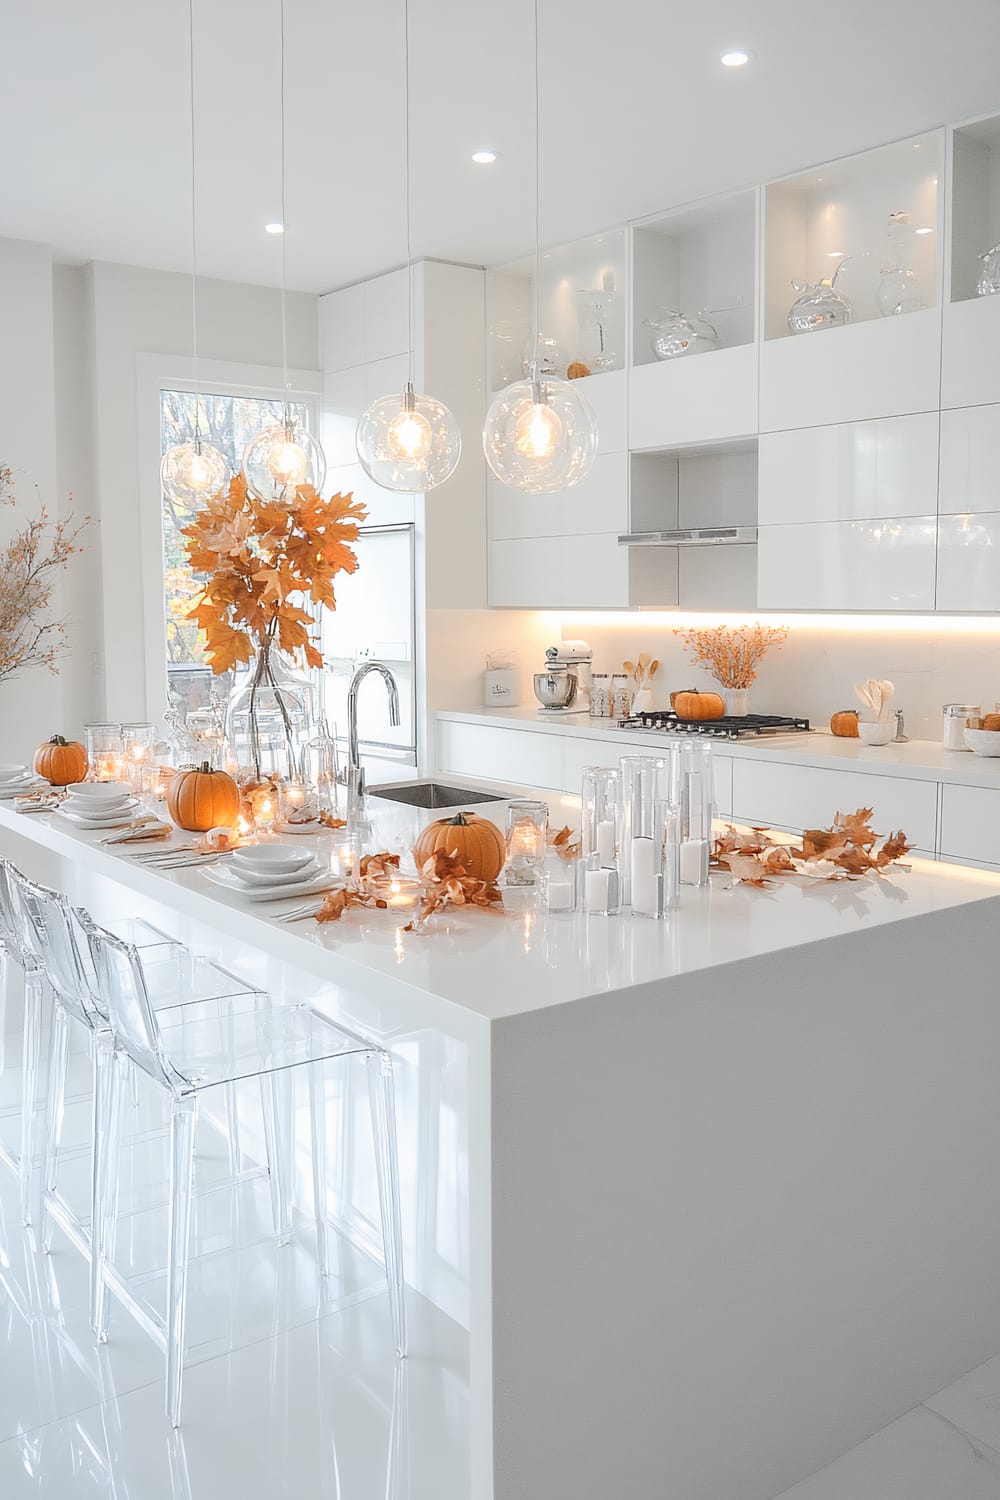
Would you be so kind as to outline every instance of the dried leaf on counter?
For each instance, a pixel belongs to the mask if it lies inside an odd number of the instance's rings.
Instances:
[[[321,810],[318,815],[318,822],[323,826],[332,830],[338,830],[347,826],[345,819],[338,818],[331,812],[327,810]]]
[[[549,837],[549,848],[560,858],[564,860],[571,860],[577,858],[581,851],[581,842],[579,834],[575,835],[567,825]]]
[[[339,920],[349,905],[349,892],[345,887],[328,893],[315,917],[317,923],[326,923]]]
[[[328,894],[316,915],[316,921],[323,923],[339,920],[348,908],[388,909],[388,902],[375,894],[374,881],[398,870],[401,856],[385,851],[362,856],[359,866],[359,881],[357,887],[348,886]]]
[[[772,877],[793,874],[821,880],[848,880],[879,873],[904,856],[912,848],[902,831],[890,834],[877,849],[879,836],[871,825],[873,809],[861,808],[849,814],[838,812],[830,828],[805,830],[800,845],[791,845],[781,836],[759,828],[743,833],[730,826],[713,841],[711,868],[729,870],[739,882],[761,887]]]
[[[448,853],[438,849],[420,866],[420,875],[425,885],[424,903],[416,920],[406,924],[402,931],[419,931],[432,914],[448,905],[468,905],[486,908],[502,905],[502,893],[494,881],[484,881],[470,875],[458,852]]]
[[[770,870],[756,855],[732,852],[723,856],[723,863],[727,865],[736,880],[758,888],[765,888],[768,882],[768,876],[779,872]]]
[[[401,856],[384,851],[379,853],[363,856],[360,861],[359,872],[362,882],[368,879],[376,879],[399,870]]]

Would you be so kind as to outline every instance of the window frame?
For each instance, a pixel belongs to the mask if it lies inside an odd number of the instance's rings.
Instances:
[[[137,427],[140,552],[144,645],[145,717],[159,725],[168,706],[162,515],[162,492],[160,484],[161,403],[163,390],[194,390],[196,370],[191,356],[137,355]],[[202,359],[198,360],[197,387],[223,395],[296,402],[307,407],[310,430],[319,440],[323,381],[320,371],[289,369],[286,387],[279,367]]]

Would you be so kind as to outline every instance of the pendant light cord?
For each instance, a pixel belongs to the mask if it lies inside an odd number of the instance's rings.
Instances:
[[[285,98],[286,73],[285,64],[285,0],[279,0],[280,27],[279,68],[280,125],[279,129],[280,151],[280,211],[282,227],[281,244],[281,329],[283,384],[282,388],[284,421],[287,433],[288,427],[288,363],[286,297],[287,287],[287,255],[286,184],[286,151],[285,128],[286,103]]]
[[[533,0],[534,58],[535,202],[535,275],[533,299],[533,370],[534,380],[538,378],[540,337],[539,318],[540,246],[540,102],[539,65],[539,17],[538,0]]]
[[[192,286],[191,291],[192,313],[192,339],[194,406],[194,438],[196,451],[200,451],[201,439],[199,390],[199,370],[197,292],[198,260],[197,243],[196,172],[196,123],[195,76],[194,0],[188,0],[189,42],[189,115],[190,133],[191,243]]]
[[[405,130],[404,185],[408,308],[408,387],[412,387],[414,374],[414,350],[415,336],[411,236],[410,132],[410,58],[409,35],[409,0],[404,0],[404,108]]]

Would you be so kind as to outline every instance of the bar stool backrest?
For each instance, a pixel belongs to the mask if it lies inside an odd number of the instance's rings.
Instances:
[[[189,1092],[190,1084],[173,1066],[163,1048],[160,1032],[147,988],[141,961],[137,949],[94,923],[87,913],[78,909],[76,914],[87,936],[97,978],[96,1003],[110,1024],[116,1042],[141,1069],[174,1092]]]
[[[34,956],[31,950],[26,949],[24,937],[21,931],[21,917],[12,885],[12,877],[17,868],[7,859],[0,859],[0,941],[22,969],[28,963],[34,964]]]
[[[22,931],[37,963],[43,968],[48,982],[65,1009],[77,1020],[92,1029],[97,1021],[91,983],[79,946],[78,929],[70,902],[59,893],[31,881],[13,866],[9,873],[9,886],[21,918]]]

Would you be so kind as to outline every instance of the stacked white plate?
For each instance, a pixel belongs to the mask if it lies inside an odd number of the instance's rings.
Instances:
[[[224,862],[204,868],[206,878],[255,902],[276,900],[307,895],[327,890],[340,883],[332,878],[327,867],[323,866],[313,851],[275,842],[237,848]]]
[[[112,829],[132,822],[140,805],[127,783],[95,782],[74,784],[67,788],[66,796],[59,809],[60,815],[80,827],[92,829]]]
[[[24,764],[0,763],[0,800],[8,800],[35,790],[47,784]]]

